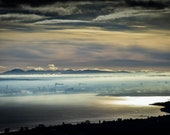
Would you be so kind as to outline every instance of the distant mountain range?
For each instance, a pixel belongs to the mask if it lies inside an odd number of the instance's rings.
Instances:
[[[98,70],[93,70],[89,69],[85,70],[74,70],[70,69],[66,70],[53,70],[55,71],[51,70],[25,70],[27,71],[20,69],[14,69],[7,71],[0,74],[87,74],[102,73],[132,73],[129,71],[114,71]]]

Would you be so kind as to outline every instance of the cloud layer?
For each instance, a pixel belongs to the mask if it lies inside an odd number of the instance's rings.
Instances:
[[[162,1],[160,0],[130,0],[102,1],[73,1],[41,0],[38,2],[34,0],[12,0],[0,0],[0,58],[1,66],[10,67],[15,67],[20,66],[24,68],[29,67],[33,69],[39,69],[49,64],[48,68],[53,70],[57,69],[56,65],[60,67],[89,68],[96,68],[100,67],[110,69],[117,67],[148,68],[166,68],[170,67],[170,46],[170,31],[170,2],[167,0]]]
[[[167,0],[162,1],[156,0],[149,1],[145,0],[133,0],[127,1],[127,0],[105,1],[107,2],[99,1],[93,1],[95,2],[87,1],[71,1],[73,2],[64,1],[66,2],[54,0],[46,1],[42,0],[38,2],[32,0],[24,1],[18,0],[20,1],[9,1],[1,0],[0,5],[0,17],[1,25],[8,29],[9,27],[3,24],[10,23],[19,23],[20,25],[32,25],[39,24],[44,25],[60,23],[60,26],[69,27],[67,26],[73,27],[77,26],[85,27],[89,26],[96,27],[100,27],[109,30],[117,30],[122,28],[124,29],[128,29],[132,28],[132,25],[152,26],[158,28],[158,29],[165,28],[169,27],[170,21],[169,17],[170,11],[169,6],[170,8],[170,2]],[[44,28],[48,28],[47,26],[43,26]],[[160,5],[162,7],[156,7]],[[166,25],[160,25],[160,23]],[[53,28],[55,28],[55,24]],[[28,29],[31,27],[29,26]]]

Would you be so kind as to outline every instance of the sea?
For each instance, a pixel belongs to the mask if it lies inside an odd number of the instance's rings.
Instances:
[[[110,121],[120,119],[128,119],[145,118],[153,116],[158,116],[167,115],[167,113],[160,111],[161,106],[154,106],[152,103],[170,101],[170,73],[166,72],[133,72],[131,73],[120,73],[76,74],[49,74],[9,75],[0,74],[0,131],[3,132],[5,128],[9,128],[12,130],[16,130],[22,127],[27,127],[31,128],[36,126],[39,124],[43,124],[47,126],[52,125],[58,125],[63,123],[69,123],[76,124],[88,120],[93,123],[97,123],[103,121]]]

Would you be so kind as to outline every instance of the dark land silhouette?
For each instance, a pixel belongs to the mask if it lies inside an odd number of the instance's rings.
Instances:
[[[33,70],[35,69],[29,70],[15,69],[11,69],[13,70],[6,71],[2,73],[0,73],[0,74],[7,75],[20,75],[35,74],[89,74],[104,73],[133,73],[130,71],[121,70],[119,71],[112,71],[100,70],[90,69],[80,70],[82,69],[78,70],[69,69],[65,70],[41,70],[43,71],[39,70]]]
[[[161,108],[161,111],[170,113],[170,101],[166,101],[168,102],[160,102],[152,104],[152,105],[163,106],[165,107]]]
[[[9,128],[6,128],[2,134],[3,135],[111,135],[115,134],[116,135],[121,134],[140,135],[151,133],[152,134],[168,134],[170,125],[170,115],[165,115],[163,116],[153,117],[149,117],[145,119],[121,119],[121,118],[115,121],[99,121],[99,123],[90,123],[89,119],[84,122],[79,123],[75,124],[69,124],[63,123],[62,125],[46,126],[44,124],[40,124],[34,128],[29,129],[28,127],[21,127],[20,130],[11,133]],[[160,105],[165,107],[162,111],[166,112],[170,112],[170,101],[163,103],[156,103],[151,105]]]

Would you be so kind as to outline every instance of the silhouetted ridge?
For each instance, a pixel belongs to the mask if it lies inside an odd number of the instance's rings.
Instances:
[[[12,70],[4,72],[4,74],[12,74],[10,73],[15,74],[24,74],[26,72],[24,70],[20,69],[12,69]]]
[[[101,73],[132,73],[129,71],[114,71],[98,70],[89,69],[83,70],[75,70],[71,69],[65,70],[33,70],[35,69],[30,70],[26,70],[26,71],[19,69],[12,69],[14,70],[7,71],[1,74],[86,74]]]
[[[62,123],[64,124],[56,126],[46,126],[42,124],[34,128],[30,129],[26,127],[21,127],[20,131],[12,132],[8,132],[11,131],[7,128],[5,129],[5,133],[1,135],[114,135],[123,134],[138,135],[142,135],[150,133],[155,134],[159,133],[162,134],[167,134],[169,131],[170,119],[170,115],[166,116],[150,117],[146,119],[131,119],[125,120],[119,119],[116,121],[105,121],[97,123],[91,123],[88,120],[84,122],[75,125]]]

